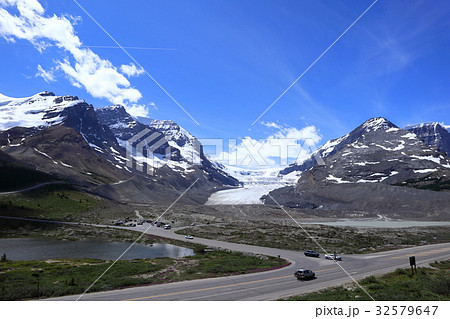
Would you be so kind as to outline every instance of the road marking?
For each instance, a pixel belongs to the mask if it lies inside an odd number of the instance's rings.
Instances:
[[[184,294],[188,293],[204,291],[217,289],[231,287],[248,284],[273,280],[285,278],[292,277],[292,275],[285,275],[287,276],[282,276],[278,277],[263,279],[251,281],[239,283],[226,285],[212,287],[196,289],[192,290],[177,292],[170,293],[150,296],[134,298],[122,300],[123,301],[131,301],[147,299],[162,297],[180,294]],[[339,269],[335,267],[331,268],[329,268],[316,271],[316,273],[335,269]]]

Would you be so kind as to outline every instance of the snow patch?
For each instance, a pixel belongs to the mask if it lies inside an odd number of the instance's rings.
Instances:
[[[374,145],[388,151],[397,151],[401,150],[405,148],[405,141],[401,140],[399,145],[393,148],[390,148],[377,144]]]
[[[385,131],[387,132],[394,132],[399,131],[399,128],[390,128]]]
[[[417,135],[413,133],[408,133],[406,134],[401,136],[402,138],[406,138],[415,140],[417,137]]]
[[[346,181],[341,178],[337,177],[334,176],[330,174],[330,175],[327,176],[326,179],[327,180],[335,182],[339,184],[342,183],[351,183],[348,181]]]
[[[379,162],[358,162],[353,164],[360,166],[371,165],[375,165],[381,163]]]
[[[434,162],[440,165],[441,165],[440,160],[439,158],[434,157],[431,155],[427,156],[423,156],[411,155],[411,157],[421,160],[426,160]]]
[[[38,150],[39,149],[33,148],[36,152],[50,159],[51,160],[56,164],[58,164],[57,162],[52,159],[52,157],[51,157],[47,154]]]
[[[61,161],[60,160],[61,165],[62,165],[66,167],[72,168],[72,166]]]
[[[435,172],[438,170],[436,169],[423,169],[419,170],[414,170],[414,173],[418,173],[422,174]]]

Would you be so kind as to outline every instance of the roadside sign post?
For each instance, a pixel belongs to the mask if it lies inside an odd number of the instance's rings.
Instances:
[[[415,256],[410,256],[409,258],[412,274],[412,275],[417,274],[417,269]]]
[[[44,271],[41,269],[40,268],[37,272],[33,273],[32,272],[32,276],[37,278],[37,298],[40,299],[40,277],[41,275]]]

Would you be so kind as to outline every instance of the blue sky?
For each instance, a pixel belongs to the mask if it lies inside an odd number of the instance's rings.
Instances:
[[[374,1],[327,0],[295,1],[214,1],[208,0],[154,1],[140,0],[130,1],[77,1],[122,45],[128,47],[165,48],[158,50],[126,49],[194,118],[199,126],[187,115],[144,73],[128,77],[119,67],[134,62],[119,48],[101,48],[93,46],[117,46],[72,0],[0,0],[0,10],[24,19],[15,6],[6,6],[7,2],[28,5],[42,4],[43,11],[37,15],[47,19],[64,19],[73,26],[74,35],[99,58],[110,63],[109,67],[118,74],[107,72],[89,84],[76,84],[75,63],[74,55],[67,48],[52,46],[42,47],[42,43],[55,44],[54,40],[38,36],[31,42],[18,36],[0,21],[0,92],[8,96],[21,97],[48,90],[60,95],[77,95],[95,106],[109,105],[125,96],[134,97],[134,101],[124,100],[129,106],[138,105],[147,109],[151,118],[172,119],[199,138],[236,138],[240,137],[263,138],[275,133],[278,128],[265,126],[260,122],[275,123],[285,128],[315,126],[322,138],[320,144],[329,139],[341,136],[371,117],[383,116],[400,126],[429,121],[450,122],[450,3],[444,0],[426,1],[395,1],[379,0],[254,126],[250,124]],[[110,83],[108,76],[123,84],[122,77],[128,81],[124,90],[113,98],[102,93]],[[47,73],[47,79],[37,75],[40,69]]]

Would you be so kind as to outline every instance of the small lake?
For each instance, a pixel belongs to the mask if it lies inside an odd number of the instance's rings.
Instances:
[[[418,227],[441,226],[450,226],[450,222],[428,221],[420,221],[398,220],[385,220],[371,219],[365,220],[344,219],[340,220],[334,221],[329,221],[319,222],[321,221],[313,222],[305,222],[302,224],[317,224],[329,226],[346,226],[350,227],[377,228],[395,228]]]
[[[6,254],[8,260],[39,260],[65,258],[90,258],[110,260],[115,260],[132,244],[128,242],[114,242],[94,240],[64,241],[45,238],[0,238],[0,255]],[[120,258],[126,260],[165,257],[176,258],[193,255],[195,254],[192,249],[166,244],[155,243],[152,247],[140,244],[135,244]]]

